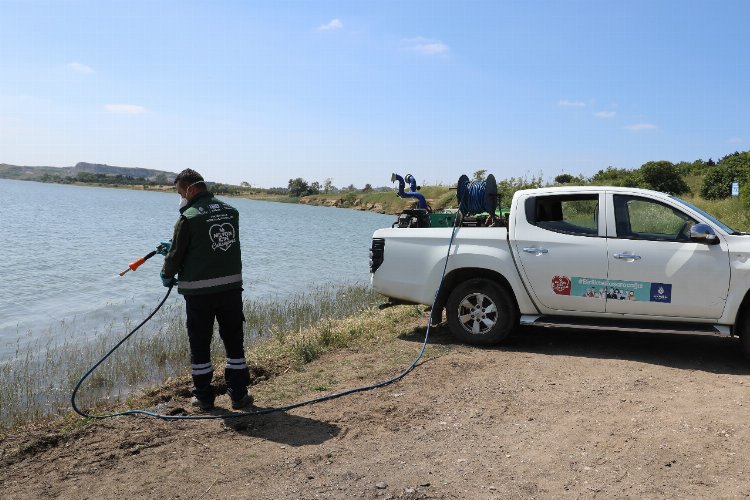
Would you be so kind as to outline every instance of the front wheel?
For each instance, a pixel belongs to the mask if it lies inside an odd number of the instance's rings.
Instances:
[[[457,286],[451,293],[447,302],[447,315],[448,325],[453,335],[460,341],[475,345],[493,345],[502,341],[514,330],[518,323],[518,313],[512,298],[506,289],[488,280],[476,278],[468,280]]]

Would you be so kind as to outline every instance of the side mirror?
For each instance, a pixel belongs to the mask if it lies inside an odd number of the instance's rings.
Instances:
[[[719,238],[708,224],[699,223],[694,225],[690,229],[690,241],[711,245],[719,243]]]

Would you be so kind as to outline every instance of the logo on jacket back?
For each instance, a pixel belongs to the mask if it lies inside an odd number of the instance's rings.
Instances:
[[[236,242],[234,227],[228,223],[224,223],[222,224],[215,224],[209,227],[209,234],[212,244],[212,250],[216,250],[218,248],[226,252],[232,244]]]

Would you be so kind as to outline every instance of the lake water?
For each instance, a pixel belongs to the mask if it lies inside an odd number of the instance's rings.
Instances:
[[[0,360],[11,357],[19,345],[64,331],[76,337],[126,318],[137,323],[157,304],[166,291],[159,278],[163,257],[157,255],[140,267],[122,277],[117,276],[129,263],[153,250],[160,241],[170,239],[178,214],[178,194],[169,193],[50,184],[0,179],[0,226],[3,237],[0,249]],[[320,286],[369,282],[368,258],[371,235],[375,229],[392,225],[395,216],[351,210],[259,201],[236,198],[224,199],[239,210],[243,260],[244,296],[249,299],[282,298]],[[170,301],[182,301],[174,291]]]

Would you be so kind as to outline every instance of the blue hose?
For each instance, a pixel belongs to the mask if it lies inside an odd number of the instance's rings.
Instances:
[[[472,214],[487,212],[493,217],[497,206],[497,185],[494,177],[491,173],[486,180],[470,182],[468,176],[462,175],[459,179],[457,186],[457,197],[459,201],[459,210],[463,215]]]

